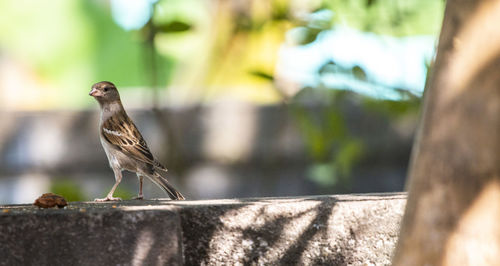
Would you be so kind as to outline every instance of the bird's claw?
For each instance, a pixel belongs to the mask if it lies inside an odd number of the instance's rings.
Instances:
[[[141,195],[139,196],[134,197],[131,199],[138,200],[142,200],[145,198]]]
[[[105,198],[97,198],[93,201],[98,202],[114,201],[121,201],[121,198],[117,197],[108,196]]]

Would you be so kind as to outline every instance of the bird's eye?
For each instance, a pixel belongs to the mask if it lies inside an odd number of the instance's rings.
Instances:
[[[104,92],[107,92],[108,91],[108,87],[105,87],[104,90]]]

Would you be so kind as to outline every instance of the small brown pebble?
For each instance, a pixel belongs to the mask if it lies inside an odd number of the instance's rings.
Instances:
[[[2,212],[4,213],[8,213],[9,211],[9,209],[3,209]]]
[[[68,205],[64,197],[51,193],[46,193],[36,199],[33,205],[37,206],[40,208],[50,208],[55,207],[62,208]]]
[[[116,208],[117,206],[116,205],[112,205],[112,208]]]
[[[82,212],[86,212],[86,209],[82,208],[80,208],[79,211]]]

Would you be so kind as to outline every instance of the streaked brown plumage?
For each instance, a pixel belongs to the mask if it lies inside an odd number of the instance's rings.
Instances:
[[[166,179],[159,174],[158,170],[167,171],[165,167],[154,158],[141,134],[133,122],[128,116],[124,109],[120,99],[118,91],[112,82],[103,81],[93,85],[89,95],[93,96],[99,103],[101,108],[100,131],[100,139],[109,161],[110,166],[115,174],[115,184],[105,199],[96,199],[96,201],[119,200],[113,196],[114,191],[122,179],[122,170],[127,170],[136,173],[139,179],[140,185],[138,199],[143,199],[142,188],[143,177],[146,176],[153,182],[159,186],[168,194],[171,199],[180,200],[184,199],[181,193],[168,183]]]

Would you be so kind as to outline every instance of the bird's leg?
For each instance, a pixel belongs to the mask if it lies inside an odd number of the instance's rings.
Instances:
[[[139,180],[139,185],[140,185],[139,189],[139,193],[137,197],[134,197],[134,199],[136,199],[140,200],[144,198],[143,195],[143,178],[144,178],[141,174],[137,174],[137,176]]]
[[[122,173],[120,169],[113,169],[113,170],[115,177],[115,183],[112,188],[108,194],[105,198],[98,198],[94,200],[98,202],[110,201],[114,201],[121,200],[121,199],[117,197],[113,197],[114,192],[117,187],[121,181],[122,179]]]

